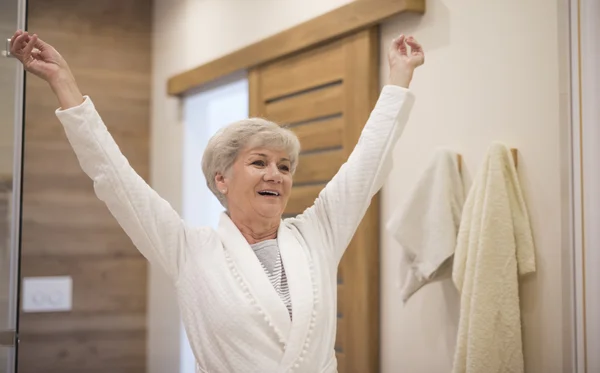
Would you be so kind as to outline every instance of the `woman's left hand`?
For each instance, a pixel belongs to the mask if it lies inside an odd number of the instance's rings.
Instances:
[[[388,58],[390,70],[390,84],[397,85],[403,87],[408,88],[412,79],[413,73],[416,68],[424,63],[424,54],[423,49],[419,43],[411,36],[400,35],[398,38],[394,39],[388,53]]]

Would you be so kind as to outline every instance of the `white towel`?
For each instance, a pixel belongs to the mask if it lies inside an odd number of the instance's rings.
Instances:
[[[446,149],[437,149],[426,168],[404,204],[393,215],[387,226],[394,239],[401,245],[404,261],[408,268],[405,274],[400,274],[403,278],[401,290],[401,298],[406,302],[411,295],[432,279],[436,271],[454,252],[459,222],[464,201],[464,191],[456,153]]]
[[[518,373],[524,371],[518,281],[518,276],[535,271],[534,244],[527,210],[519,183],[516,168],[509,148],[495,141],[491,146],[468,194],[463,211],[453,266],[453,280],[461,295],[461,304],[456,349],[454,359],[453,373]]]

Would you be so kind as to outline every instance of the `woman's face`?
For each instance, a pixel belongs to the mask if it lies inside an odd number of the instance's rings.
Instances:
[[[275,219],[280,219],[285,209],[290,195],[292,184],[291,165],[288,154],[281,150],[260,147],[245,149],[239,153],[237,158],[227,174],[216,176],[217,187],[226,196],[229,213],[238,214],[248,219],[256,217]]]

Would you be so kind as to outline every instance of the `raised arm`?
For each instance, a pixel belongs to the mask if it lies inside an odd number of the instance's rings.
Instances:
[[[149,260],[157,262],[173,280],[177,279],[180,265],[185,258],[184,245],[186,238],[186,230],[182,220],[166,200],[161,198],[133,169],[108,131],[90,98],[81,94],[66,62],[54,48],[40,40],[36,36],[21,32],[17,32],[11,41],[11,53],[21,61],[27,71],[47,81],[59,100],[60,108],[55,113],[63,125],[68,139],[73,148],[83,170],[93,181],[95,193],[107,206],[110,211],[141,253]]]
[[[392,42],[389,52],[390,83],[383,88],[380,96],[363,130],[356,146],[346,162],[334,177],[320,193],[313,206],[291,221],[300,225],[305,224],[316,226],[326,241],[327,248],[332,250],[333,259],[338,263],[371,203],[372,197],[380,190],[392,168],[392,151],[406,124],[414,101],[414,96],[408,89],[415,68],[424,63],[424,56],[422,48],[412,37],[406,38],[402,35]],[[412,50],[408,52],[407,43]]]

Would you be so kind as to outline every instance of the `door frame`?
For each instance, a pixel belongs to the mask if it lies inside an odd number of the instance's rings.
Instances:
[[[600,325],[600,273],[593,265],[600,266],[600,231],[593,228],[600,225],[600,194],[594,191],[600,190],[600,169],[598,160],[600,159],[600,109],[594,101],[600,94],[600,48],[594,48],[598,41],[599,26],[593,17],[600,12],[600,3],[594,0],[568,0],[568,11],[570,66],[570,129],[570,168],[569,172],[570,190],[570,236],[572,251],[572,266],[573,270],[571,306],[573,313],[571,317],[573,325],[571,371],[579,373],[590,373],[600,369]]]

